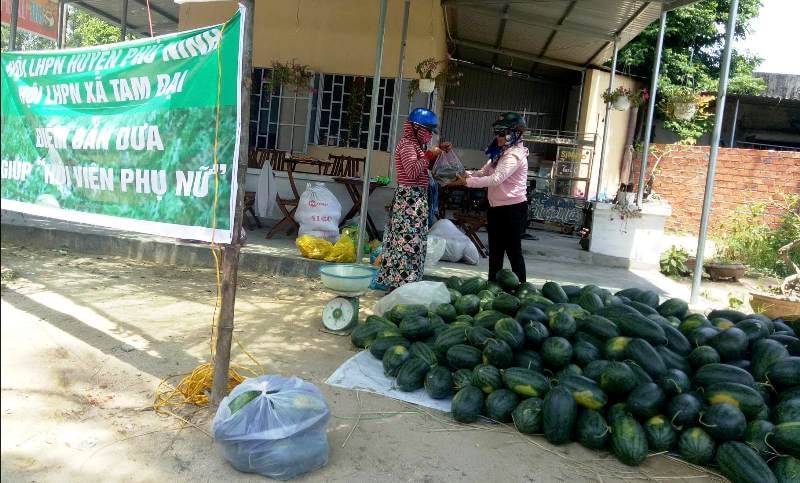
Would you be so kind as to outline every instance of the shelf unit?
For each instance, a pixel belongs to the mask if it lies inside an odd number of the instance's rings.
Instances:
[[[595,146],[597,137],[596,133],[548,130],[527,130],[522,139],[529,145],[544,145],[555,146],[555,159],[545,160],[543,164],[550,164],[550,170],[542,170],[540,165],[538,172],[528,175],[528,197],[530,201],[529,224],[535,222],[558,225],[563,232],[570,233],[583,227],[587,202]]]

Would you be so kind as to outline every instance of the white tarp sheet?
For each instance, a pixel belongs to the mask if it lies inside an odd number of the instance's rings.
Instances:
[[[374,358],[369,351],[363,350],[343,363],[325,382],[329,385],[349,389],[365,391],[416,404],[445,412],[450,412],[451,404],[451,398],[440,400],[431,399],[422,388],[413,392],[404,392],[395,388],[394,379],[384,375],[382,362]]]

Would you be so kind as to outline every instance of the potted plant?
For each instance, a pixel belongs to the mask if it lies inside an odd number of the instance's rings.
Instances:
[[[638,89],[631,92],[628,96],[629,102],[632,107],[638,107],[642,105],[648,101],[650,96],[647,89]]]
[[[430,93],[437,89],[441,89],[445,84],[454,85],[460,85],[459,79],[464,75],[454,68],[449,59],[439,61],[434,58],[427,58],[420,62],[414,69],[420,77],[411,81],[409,88],[409,97],[413,97],[416,92]]]
[[[291,63],[282,63],[276,61],[272,63],[272,78],[273,88],[282,86],[286,86],[298,92],[303,91],[312,91],[311,82],[313,78],[313,71],[306,65],[298,64],[293,59]]]
[[[606,90],[602,95],[603,100],[606,104],[610,104],[616,110],[627,110],[630,106],[629,96],[632,94],[630,90],[622,86],[620,86],[613,90]]]
[[[718,252],[716,256],[708,262],[702,264],[706,273],[708,273],[712,281],[729,280],[737,281],[745,275],[747,267],[737,259],[733,250],[728,246],[721,242],[718,246]]]
[[[673,119],[687,121],[693,119],[696,115],[700,96],[698,91],[688,86],[670,86],[665,89],[664,96],[666,105],[664,110],[669,117]]]
[[[790,259],[789,253],[793,249],[800,246],[800,239],[796,239],[778,250],[779,257],[783,259],[787,266],[793,268],[795,273],[784,278],[780,286],[776,289],[775,293],[767,294],[752,291],[750,303],[754,311],[762,313],[771,318],[782,318],[786,320],[800,320],[800,267]]]

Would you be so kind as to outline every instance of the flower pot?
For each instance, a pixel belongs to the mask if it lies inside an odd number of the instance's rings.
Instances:
[[[751,297],[750,304],[753,310],[773,319],[777,318],[781,318],[785,320],[791,320],[800,319],[800,301],[787,299],[788,298],[775,295],[769,295],[751,292]]]
[[[430,93],[434,91],[435,87],[435,79],[429,79],[425,78],[423,79],[419,79],[419,91],[423,93]]]
[[[696,115],[697,105],[694,103],[675,103],[673,106],[673,115],[676,119],[681,120],[690,120]]]
[[[713,281],[725,280],[729,279],[737,282],[739,278],[743,277],[746,271],[746,266],[739,263],[707,263],[703,265],[705,270]]]
[[[627,110],[630,106],[630,102],[628,97],[623,95],[624,96],[617,97],[612,103],[612,107],[613,109],[622,111]]]
[[[688,272],[688,274],[692,274],[694,271],[696,267],[696,258],[692,256],[688,256],[684,264]]]

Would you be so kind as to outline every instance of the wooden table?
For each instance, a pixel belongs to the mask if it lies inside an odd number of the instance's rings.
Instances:
[[[344,185],[353,202],[353,206],[343,218],[339,226],[341,228],[345,222],[352,218],[360,211],[362,199],[362,195],[363,179],[351,177],[333,177],[333,180],[337,183]],[[366,213],[366,226],[370,239],[378,239],[378,231],[376,226],[368,213]],[[369,191],[368,196],[372,194],[376,188],[383,185],[372,180],[369,184]]]
[[[332,163],[331,161],[323,160],[319,159],[309,156],[297,155],[288,158],[284,161],[291,163],[292,172],[298,164],[303,164],[317,167],[318,173],[320,175],[324,174]]]

